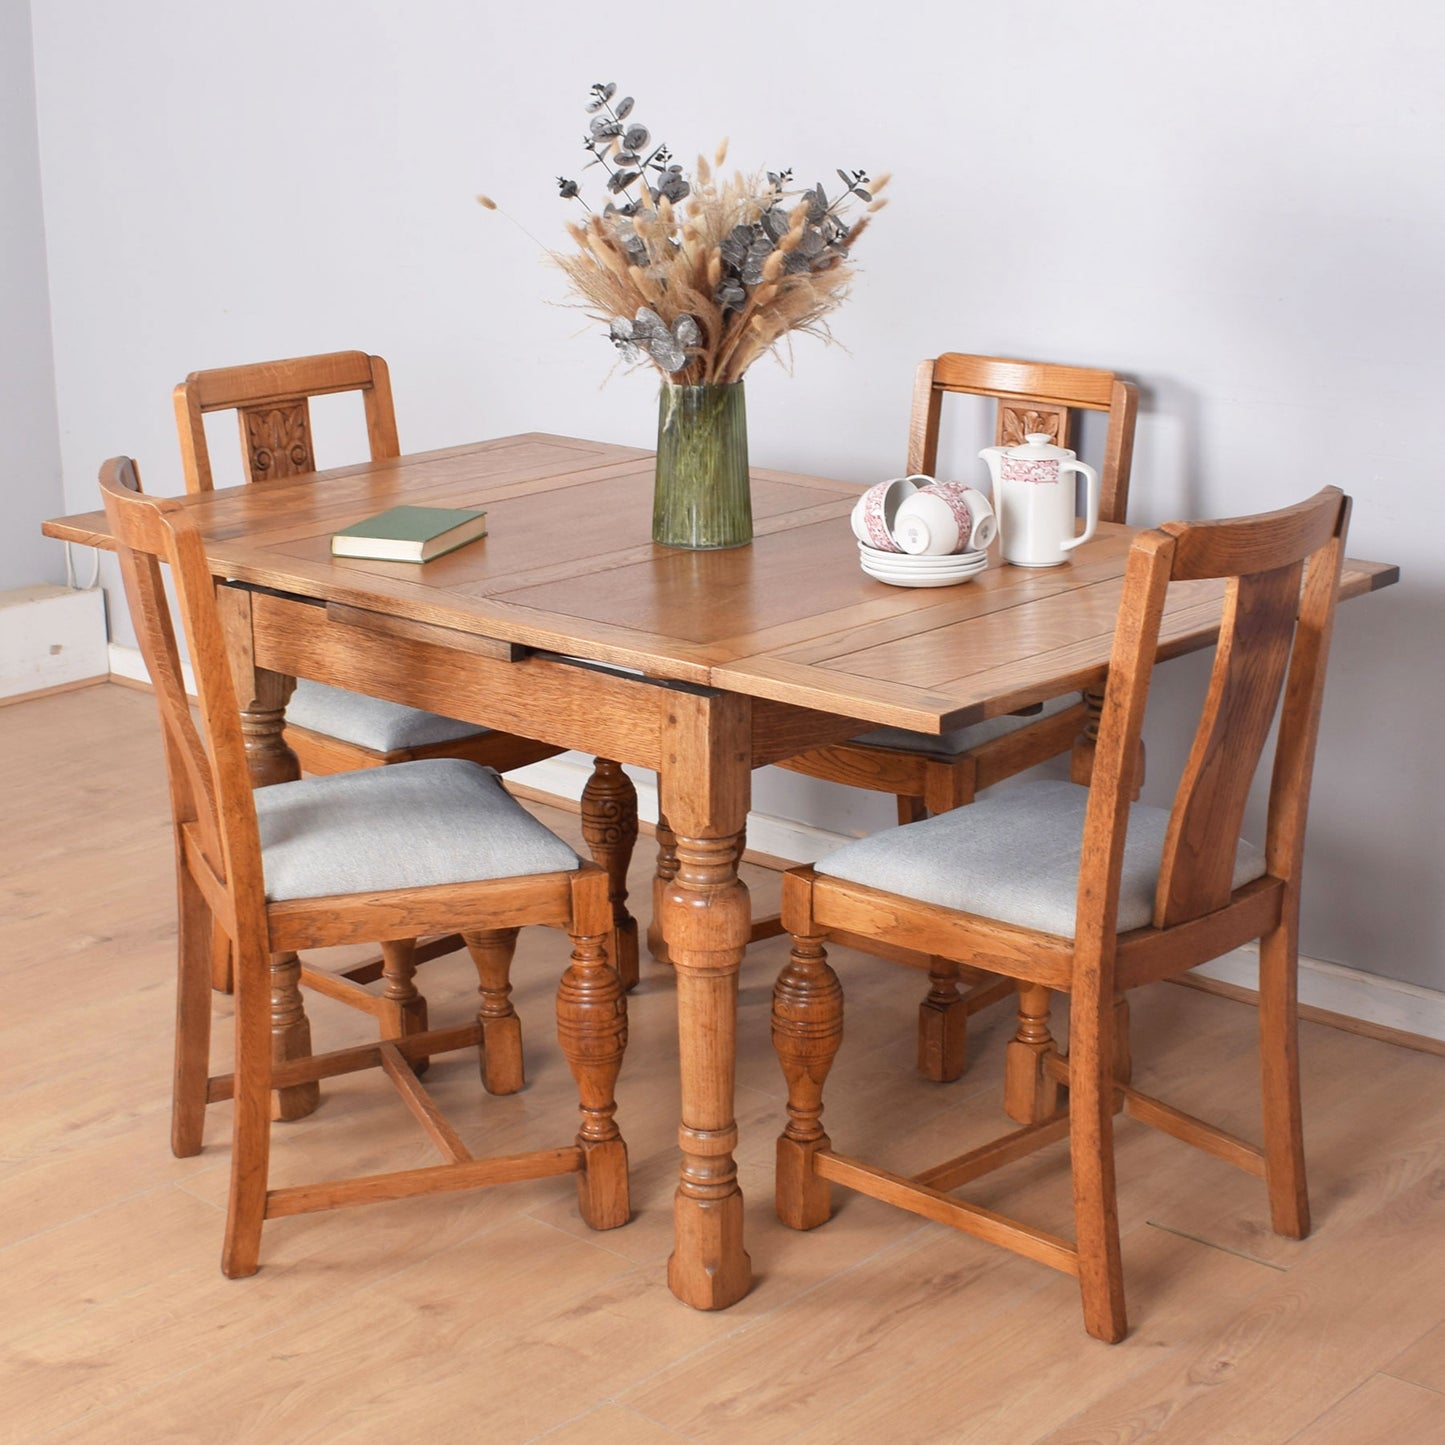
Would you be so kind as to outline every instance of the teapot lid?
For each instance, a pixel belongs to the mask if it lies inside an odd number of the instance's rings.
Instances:
[[[1034,432],[1025,434],[1025,443],[1008,449],[1006,455],[1013,457],[1028,459],[1045,459],[1049,458],[1074,459],[1075,453],[1071,450],[1054,445],[1051,434],[1044,432]]]

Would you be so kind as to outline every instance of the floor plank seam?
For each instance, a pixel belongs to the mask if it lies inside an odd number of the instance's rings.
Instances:
[[[214,1368],[214,1360],[199,1359],[140,1388],[95,1405],[47,1430],[42,1438],[50,1438],[85,1425],[88,1420],[101,1420],[117,1414],[133,1405],[142,1403],[198,1372]],[[314,1308],[295,1314],[281,1316],[273,1327],[265,1329],[248,1328],[247,1345],[264,1341],[335,1304],[335,1298],[322,1298]]]
[[[521,1445],[545,1445],[546,1441],[558,1437],[562,1432],[587,1420],[608,1406],[624,1412],[635,1419],[666,1431],[680,1441],[695,1443],[699,1437],[678,1430],[632,1407],[620,1404],[615,1398],[608,1397],[599,1400],[592,1406],[536,1435],[530,1437]]]
[[[1153,1219],[1146,1219],[1144,1224],[1165,1233],[1231,1255],[1252,1264],[1258,1265],[1282,1273],[1289,1273],[1290,1266],[1279,1264],[1217,1242],[1196,1234],[1169,1226]]]
[[[874,1260],[904,1246],[922,1232],[933,1227],[929,1221],[921,1221],[918,1225],[857,1259],[845,1269],[832,1273],[747,1320],[739,1322],[736,1327],[661,1366],[656,1370],[632,1383],[617,1395],[609,1397],[607,1402],[629,1410],[671,1431],[674,1427],[624,1402],[622,1397],[633,1393],[659,1377],[680,1369],[700,1356],[719,1349],[744,1336],[780,1312],[796,1308],[817,1292],[846,1280]],[[767,1271],[760,1271],[754,1277],[754,1289],[766,1285]]]
[[[1305,1422],[1282,1442],[1282,1445],[1291,1445],[1314,1430],[1317,1425],[1346,1402],[1360,1394],[1366,1387],[1371,1376],[1366,1376],[1333,1398],[1311,1419]]]
[[[1439,1387],[1418,1379],[1396,1374],[1392,1370],[1386,1369],[1375,1372],[1376,1376],[1393,1380],[1399,1383],[1428,1391],[1445,1399],[1445,1388]]]
[[[117,1198],[108,1198],[96,1208],[56,1220],[47,1227],[18,1238],[0,1246],[0,1260],[11,1250],[36,1241],[77,1224],[96,1217],[116,1207],[153,1195],[159,1197],[168,1190],[183,1189],[184,1181],[176,1180]]]
[[[657,1260],[642,1262],[623,1250],[614,1248],[606,1242],[606,1236],[621,1232],[612,1230],[600,1231],[589,1230],[585,1233],[575,1233],[543,1216],[536,1211],[555,1207],[556,1201],[548,1201],[533,1208],[519,1210],[518,1215],[561,1236],[571,1242],[584,1244],[601,1251],[610,1257],[625,1260],[631,1268],[624,1274],[631,1274],[657,1265]],[[635,1210],[629,1225],[637,1218]]]
[[[46,1432],[47,1438],[81,1426],[92,1417],[102,1418],[145,1400],[185,1379],[214,1366],[214,1360],[200,1359],[148,1385],[96,1406]],[[440,1247],[430,1255],[408,1259],[389,1272],[357,1284],[349,1293],[359,1295],[376,1288],[383,1288],[409,1270],[422,1265],[446,1249],[463,1245],[478,1236],[500,1228],[505,1221],[498,1221]],[[314,1306],[296,1313],[280,1315],[276,1324],[268,1329],[250,1328],[247,1338],[248,1347],[335,1308],[337,1295],[320,1295]],[[317,1257],[311,1254],[286,1265],[269,1265],[274,1279],[302,1269]],[[229,1285],[244,1288],[247,1280],[232,1280]]]

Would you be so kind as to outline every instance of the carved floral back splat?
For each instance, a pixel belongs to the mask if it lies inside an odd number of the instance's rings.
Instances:
[[[1066,407],[1051,408],[1034,405],[1019,407],[999,402],[996,446],[1022,446],[1029,434],[1047,433],[1051,444],[1063,447],[1071,446],[1069,439],[1071,414]]]
[[[241,410],[240,419],[247,462],[252,480],[281,478],[306,474],[317,470],[312,448],[308,402],[303,398],[292,402],[265,405]]]

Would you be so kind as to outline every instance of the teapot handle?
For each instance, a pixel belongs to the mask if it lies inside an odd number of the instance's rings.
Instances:
[[[1100,488],[1099,478],[1096,469],[1084,463],[1073,461],[1064,461],[1059,464],[1060,473],[1082,473],[1086,480],[1085,528],[1081,535],[1060,545],[1062,550],[1069,551],[1092,538],[1099,520]]]

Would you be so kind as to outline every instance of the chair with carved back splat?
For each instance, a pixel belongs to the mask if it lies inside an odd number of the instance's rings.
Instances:
[[[808,751],[777,765],[813,777],[896,795],[902,824],[970,804],[978,791],[1074,749],[1073,778],[1085,783],[1101,694],[1053,700],[1035,717],[1006,716],[933,737],[896,728],[881,728],[844,743]],[[1111,371],[946,352],[919,364],[915,381],[907,465],[909,474],[936,474],[943,397],[954,393],[996,400],[995,444],[1016,445],[1030,433],[1048,433],[1055,444],[1070,447],[1078,411],[1106,413],[1109,422],[1100,474],[1100,519],[1120,523],[1126,520],[1138,389]],[[1011,992],[1007,985],[939,959],[919,1013],[918,1066],[922,1076],[945,1082],[959,1077],[965,1068],[967,1018]]]
[[[1310,1228],[1300,1120],[1296,984],[1300,876],[1309,789],[1349,506],[1339,489],[1327,488],[1308,501],[1275,513],[1228,521],[1171,524],[1136,538],[1129,557],[1090,787],[1062,781],[1023,784],[969,808],[867,838],[785,878],[783,916],[795,947],[773,995],[773,1037],[789,1085],[788,1124],[778,1144],[777,1208],[784,1223],[807,1230],[830,1217],[830,1181],[846,1185],[1078,1276],[1086,1329],[1101,1340],[1118,1341],[1127,1331],[1115,1198],[1113,1116],[1120,1111],[1264,1178],[1274,1230],[1301,1239]],[[907,1179],[835,1151],[822,1125],[822,1087],[842,1034],[842,991],[822,946],[832,932],[866,936],[878,932],[919,952],[960,958],[1019,980],[1021,1002],[1034,990],[1070,993],[1069,1054],[1060,1054],[1036,1012],[1032,1037],[1010,1043],[1006,1085],[1028,1120],[1023,1129]],[[1256,1147],[1130,1087],[1119,1066],[1114,991],[1176,975],[1259,938],[1264,1147]],[[1208,595],[1224,579],[1223,623],[1202,716],[1171,810],[1132,804],[1134,760],[1170,583]],[[1072,1242],[959,1200],[950,1191],[1065,1135],[1070,1140],[1076,1235]],[[1263,851],[1239,839],[1246,798],[1277,710],[1280,714]]]
[[[247,478],[249,482],[308,475],[317,469],[309,405],[311,397],[357,391],[363,399],[371,459],[382,460],[400,456],[388,369],[383,358],[352,351],[193,372],[174,390],[173,397],[187,491],[210,491],[214,484],[203,419],[213,411],[236,411]],[[289,699],[267,699],[278,726],[285,706],[284,739],[306,773],[322,775],[422,758],[461,757],[505,772],[562,753],[558,747],[303,679]],[[636,793],[630,780],[615,761],[598,758],[583,795],[582,826],[593,857],[609,871],[616,924],[612,954],[628,988],[637,983],[637,929],[626,907],[626,875],[636,837]],[[454,951],[462,942],[455,935],[418,944],[418,961]],[[379,962],[348,971],[354,982],[367,982],[381,975]]]
[[[234,1100],[230,1187],[222,1266],[232,1278],[254,1273],[266,1218],[575,1172],[581,1214],[594,1229],[620,1227],[629,1215],[626,1149],[615,1123],[614,1087],[626,1042],[626,999],[605,952],[612,921],[605,870],[582,860],[508,796],[492,771],[461,759],[438,759],[251,788],[231,670],[203,545],[193,520],[175,500],[141,497],[133,462],[117,457],[102,468],[101,485],[134,622],[159,704],[170,784],[178,881],[178,999],[172,1125],[172,1152],[183,1157],[200,1152],[207,1103]],[[273,1065],[271,1043],[273,964],[298,948],[411,937],[442,928],[460,928],[484,979],[480,1018],[462,1026],[392,1035],[372,1044]],[[519,928],[530,923],[561,927],[574,945],[557,994],[558,1035],[579,1087],[583,1123],[574,1143],[493,1159],[475,1158],[416,1078],[418,1062],[475,1043],[490,1060],[483,1081],[521,1087],[520,1039],[509,1003],[488,984],[498,951],[507,956]],[[383,1069],[446,1161],[431,1167],[275,1189],[268,1188],[270,1090],[371,1067]],[[235,962],[235,1072],[209,1078],[210,966],[213,923],[225,931]],[[175,616],[180,619],[196,680],[200,726],[193,720],[182,681]],[[177,599],[173,612],[162,583],[167,563]]]

